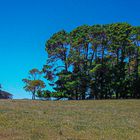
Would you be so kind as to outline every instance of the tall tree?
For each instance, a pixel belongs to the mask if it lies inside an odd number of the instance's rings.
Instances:
[[[53,85],[55,91],[55,97],[57,93],[59,98],[66,97],[70,99],[83,99],[90,98],[99,99],[116,98],[116,99],[129,97],[134,98],[139,98],[140,96],[139,90],[140,70],[140,51],[139,47],[140,41],[140,27],[134,27],[129,24],[125,23],[113,23],[115,24],[100,25],[96,25],[90,26],[86,25],[80,26],[76,28],[69,33],[63,30],[55,34],[47,41],[46,46],[46,50],[48,54],[48,57],[46,65],[44,65],[43,71],[45,74],[46,78],[52,82],[50,85]]]

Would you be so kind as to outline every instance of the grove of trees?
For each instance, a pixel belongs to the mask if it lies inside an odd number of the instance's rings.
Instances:
[[[123,98],[140,98],[140,27],[133,26],[127,23],[113,23],[115,24],[99,25],[95,25],[91,26],[85,25],[78,27],[70,32],[66,32],[64,29],[54,34],[46,43],[46,51],[48,55],[47,62],[43,67],[42,71],[45,77],[49,82],[50,86],[52,86],[54,90],[45,92],[45,97],[55,97],[58,99],[65,98],[77,100],[92,99],[109,99],[114,98],[118,99]],[[44,92],[41,93],[40,96],[43,96]]]

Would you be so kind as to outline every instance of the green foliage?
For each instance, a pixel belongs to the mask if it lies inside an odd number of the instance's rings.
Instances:
[[[140,27],[134,27],[129,24],[125,23],[115,23],[113,24],[101,25],[97,25],[91,26],[85,25],[78,27],[69,33],[63,30],[55,34],[47,41],[46,46],[46,50],[48,54],[47,64],[44,65],[43,72],[45,73],[46,77],[52,84],[56,92],[51,95],[60,98],[66,97],[70,99],[83,99],[92,98],[96,99],[119,98],[140,98],[140,94],[139,90],[140,84],[139,85],[140,73]]]
[[[24,88],[25,90],[25,91],[33,93],[32,94],[32,99],[35,99],[35,97],[37,94],[40,95],[41,89],[45,88],[45,83],[41,80],[39,79],[42,73],[43,72],[41,72],[37,69],[33,69],[29,71],[29,78],[24,79],[22,80],[25,84]]]
[[[102,66],[101,64],[97,64],[94,68],[90,70],[90,73],[94,73],[98,71]]]

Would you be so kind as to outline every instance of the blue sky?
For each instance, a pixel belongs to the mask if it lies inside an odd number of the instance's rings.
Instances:
[[[41,69],[43,64],[45,64],[47,57],[45,50],[45,43],[48,38],[54,33],[62,29],[70,31],[76,27],[85,24],[91,25],[96,24],[102,24],[118,22],[127,22],[133,25],[140,25],[140,16],[139,12],[140,0],[77,0],[0,0],[0,82],[2,85],[4,90],[11,92],[14,96],[14,98],[30,98],[31,96],[23,90],[23,86],[22,79],[27,77],[29,70],[33,68],[37,68]]]

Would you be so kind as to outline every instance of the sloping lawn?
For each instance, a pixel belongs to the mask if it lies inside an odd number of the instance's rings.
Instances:
[[[83,101],[42,101],[20,100],[0,100],[0,140],[140,140],[140,100],[115,100]]]

